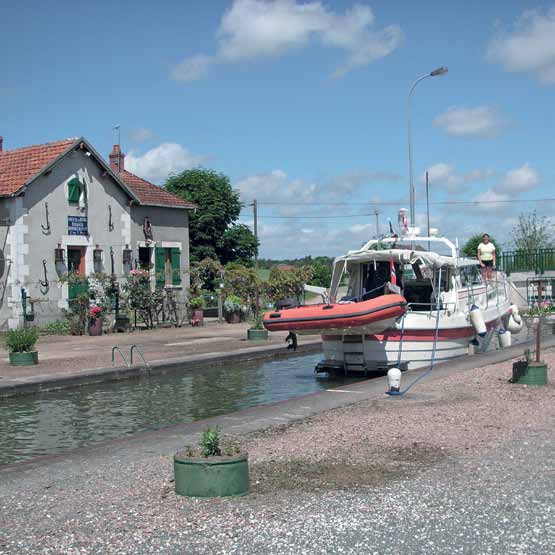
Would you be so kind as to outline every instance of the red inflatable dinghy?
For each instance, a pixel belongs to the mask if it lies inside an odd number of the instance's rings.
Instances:
[[[407,301],[403,296],[396,294],[387,294],[369,300],[353,303],[338,303],[310,305],[264,313],[263,324],[268,331],[291,331],[301,334],[312,334],[348,331],[359,329],[364,333],[376,333],[387,329],[394,321],[406,312]]]

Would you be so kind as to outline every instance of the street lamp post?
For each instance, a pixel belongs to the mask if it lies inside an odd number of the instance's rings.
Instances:
[[[407,102],[408,122],[408,142],[409,164],[409,180],[410,186],[409,190],[410,204],[410,223],[413,228],[415,225],[415,194],[413,181],[412,156],[412,135],[411,112],[411,100],[413,92],[417,84],[428,77],[433,77],[443,75],[448,72],[448,68],[442,66],[429,73],[426,74],[417,79],[412,85],[409,91]]]

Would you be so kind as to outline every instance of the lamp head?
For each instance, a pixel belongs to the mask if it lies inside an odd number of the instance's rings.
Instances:
[[[443,75],[447,73],[448,73],[448,68],[443,66],[440,67],[434,70],[430,73],[430,76],[436,76]]]

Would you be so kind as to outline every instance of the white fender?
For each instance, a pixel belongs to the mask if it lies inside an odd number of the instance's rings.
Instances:
[[[470,321],[477,335],[481,337],[485,337],[487,329],[482,313],[481,309],[476,305],[472,305],[470,312]]]
[[[502,348],[506,348],[511,346],[512,339],[511,337],[511,333],[510,331],[503,328],[498,329],[498,333],[499,347]]]
[[[400,392],[401,376],[401,370],[397,368],[390,368],[387,373],[387,378],[389,387],[389,391],[394,392]]]
[[[515,334],[520,332],[523,326],[522,317],[518,314],[516,315],[513,313],[508,315],[505,326],[508,331]]]

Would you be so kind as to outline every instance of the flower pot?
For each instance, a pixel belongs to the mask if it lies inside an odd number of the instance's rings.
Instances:
[[[250,340],[267,340],[268,338],[268,331],[264,329],[248,329],[247,332],[247,338]]]
[[[179,495],[191,497],[218,497],[241,496],[249,493],[248,454],[242,454],[232,457],[222,456],[218,457],[198,458],[188,457],[184,454],[178,452],[174,457],[175,492]]]
[[[527,361],[518,361],[513,364],[513,375],[511,382],[533,386],[547,385],[547,364],[543,362]]]
[[[94,318],[96,319],[91,319],[89,322],[89,335],[92,336],[98,336],[102,335],[102,319],[100,318]]]
[[[33,365],[38,364],[38,351],[32,351],[28,352],[9,352],[9,361],[11,365],[20,366]]]
[[[204,326],[204,311],[201,309],[197,309],[192,311],[191,320],[191,325],[194,326]]]
[[[233,324],[237,324],[241,322],[241,317],[240,313],[229,313],[225,316],[227,323]]]

